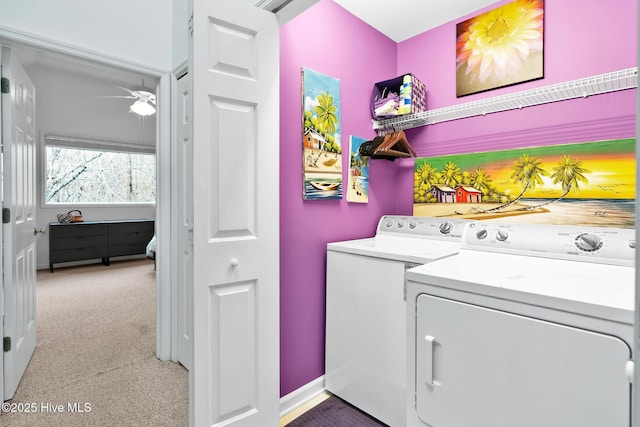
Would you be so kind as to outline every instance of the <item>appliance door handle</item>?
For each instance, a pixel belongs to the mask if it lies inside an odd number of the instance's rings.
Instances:
[[[430,386],[435,386],[433,379],[434,367],[434,351],[435,337],[427,335],[425,338],[425,382]]]

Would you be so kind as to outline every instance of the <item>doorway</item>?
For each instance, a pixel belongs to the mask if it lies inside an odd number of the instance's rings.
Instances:
[[[94,92],[76,93],[76,102],[84,106],[83,117],[69,113],[68,100],[66,106],[50,87],[42,92],[36,91],[36,99],[55,99],[55,105],[47,113],[51,118],[43,123],[36,107],[36,123],[42,140],[45,132],[50,132],[84,138],[91,137],[104,140],[145,144],[151,143],[156,146],[158,184],[157,193],[168,193],[168,182],[159,179],[161,165],[169,162],[165,150],[160,149],[156,129],[156,116],[152,118],[135,118],[134,126],[129,126],[129,135],[116,132],[127,126],[116,125],[108,119],[113,114],[136,116],[128,111],[129,99],[90,98],[94,96],[106,96],[123,93],[117,86],[128,87],[141,84],[156,89],[160,81],[160,76],[100,63],[84,58],[81,53],[75,56],[54,52],[37,46],[0,39],[0,43],[9,46],[18,53],[28,72],[35,75],[36,88],[39,81],[51,80],[54,72],[67,79],[58,85],[56,89],[74,92],[76,84],[84,90],[91,85],[91,81],[103,83],[95,85]],[[170,360],[170,312],[166,310],[166,302],[171,300],[167,294],[169,279],[166,266],[157,270],[156,288],[158,292],[157,317],[156,356],[162,360]],[[127,211],[120,207],[82,207],[85,220],[128,219],[139,217],[156,218],[156,230],[163,225],[160,221],[161,204],[157,202],[155,206],[137,207]],[[61,208],[46,207],[43,202],[42,167],[38,166],[38,221],[42,226],[54,221]],[[48,244],[42,238],[39,243],[37,269],[47,268]],[[87,129],[101,129],[107,137],[102,138],[98,132],[92,134]],[[86,115],[88,102],[93,104],[94,112]],[[37,150],[38,162],[42,165],[42,150]],[[64,115],[72,117],[63,125]],[[167,111],[162,120],[169,120],[170,116]],[[164,221],[168,222],[169,215],[164,215]],[[163,207],[171,204],[165,199]],[[164,243],[169,246],[169,235]]]

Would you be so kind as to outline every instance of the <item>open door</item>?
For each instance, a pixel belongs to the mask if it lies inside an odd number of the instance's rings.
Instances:
[[[193,33],[190,41],[189,70],[193,80],[193,148],[194,210],[193,365],[190,371],[190,423],[196,426],[226,425],[231,426],[276,426],[279,418],[279,80],[279,28],[276,16],[246,3],[233,0],[193,0]]]
[[[178,202],[177,213],[179,228],[177,243],[178,261],[177,266],[177,327],[178,331],[177,344],[177,359],[187,370],[191,370],[193,320],[191,315],[193,311],[192,303],[193,279],[193,149],[191,133],[192,101],[190,90],[192,85],[191,75],[187,73],[178,79],[176,125],[177,129],[176,154],[176,172],[178,176],[177,196]]]
[[[3,266],[4,308],[3,336],[6,342],[3,360],[3,401],[12,398],[36,347],[36,259],[35,240],[39,232],[45,232],[36,226],[36,167],[35,87],[11,50],[2,46],[1,58],[2,74],[2,94],[1,98],[2,116],[3,183]]]

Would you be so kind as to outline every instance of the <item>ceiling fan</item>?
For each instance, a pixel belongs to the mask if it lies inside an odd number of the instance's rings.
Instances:
[[[130,105],[129,110],[141,116],[148,116],[154,114],[156,111],[156,95],[152,91],[152,89],[145,87],[143,81],[143,86],[133,87],[130,89],[116,85],[112,85],[128,93],[128,95],[95,96],[91,98],[115,98],[134,99],[135,101]]]

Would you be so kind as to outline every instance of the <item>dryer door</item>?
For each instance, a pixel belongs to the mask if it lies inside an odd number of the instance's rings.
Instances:
[[[630,349],[623,341],[615,337],[422,294],[417,299],[416,358],[416,409],[421,420],[435,427],[457,426],[528,427],[577,427],[630,426],[630,385],[625,375],[625,365],[630,357]]]

